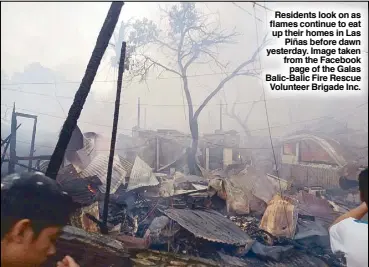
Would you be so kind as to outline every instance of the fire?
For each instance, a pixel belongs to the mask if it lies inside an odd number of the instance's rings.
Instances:
[[[91,187],[91,185],[88,185],[88,190],[93,193],[96,194],[97,193],[96,190]]]

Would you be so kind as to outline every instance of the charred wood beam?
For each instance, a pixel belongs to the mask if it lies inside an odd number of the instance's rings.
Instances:
[[[6,153],[10,143],[10,141],[7,142],[2,155],[1,160],[1,165],[0,165],[2,168],[2,164],[3,162],[7,162],[10,160],[5,161],[5,159]]]
[[[30,171],[37,171],[38,173],[39,170],[35,168],[31,167],[30,169],[29,166],[28,166],[17,162],[13,164],[26,168]]]
[[[117,131],[119,118],[120,101],[121,97],[122,83],[123,78],[124,66],[126,50],[126,42],[123,42],[122,45],[119,66],[118,70],[117,89],[115,103],[114,115],[111,142],[109,158],[108,164],[107,177],[106,189],[104,202],[103,219],[103,226],[101,229],[102,234],[108,234],[107,220],[108,218],[108,209],[110,193],[111,180],[114,158]]]
[[[11,129],[10,146],[10,154],[8,166],[8,174],[11,174],[15,172],[16,154],[16,136],[17,122],[15,108],[15,104],[14,102],[13,108],[11,125]]]
[[[2,163],[4,162],[9,162],[9,160],[7,160],[5,161],[5,158],[7,150],[10,144],[10,143],[11,133],[2,143],[1,145],[2,147],[4,143],[5,145],[2,156],[1,155],[1,160],[0,167],[2,167]],[[21,125],[22,124],[19,124],[16,129],[17,130]]]
[[[42,155],[38,156],[17,156],[16,159],[19,160],[50,160],[51,158],[51,156],[49,155]]]
[[[2,139],[1,146],[2,146],[7,143],[8,143],[9,139],[10,141],[11,135],[10,133],[3,141]],[[19,124],[16,129],[17,131],[18,129],[21,125],[22,124],[20,124]]]
[[[83,78],[78,90],[77,91],[67,117],[64,123],[56,146],[45,174],[52,179],[56,179],[59,170],[64,158],[65,153],[73,132],[76,127],[79,118],[92,84],[96,75],[100,63],[115,29],[121,10],[125,2],[112,2],[104,23],[98,37]]]
[[[37,117],[34,118],[34,123],[33,128],[31,144],[30,151],[30,158],[32,158],[35,150],[34,151],[35,143],[36,131],[37,121]],[[32,167],[32,159],[30,159],[29,162],[28,167],[29,165],[29,171],[31,171]]]
[[[35,115],[33,115],[22,113],[17,112],[16,115],[17,116],[27,118],[33,119],[37,120],[37,116]]]

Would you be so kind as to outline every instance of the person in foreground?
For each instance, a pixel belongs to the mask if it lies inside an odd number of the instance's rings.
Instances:
[[[368,169],[364,169],[359,175],[359,187],[362,204],[356,208],[337,218],[329,229],[331,248],[334,253],[339,252],[343,252],[345,255],[348,267],[363,267],[368,266],[368,223],[361,220],[368,211]]]
[[[62,228],[68,223],[70,215],[77,207],[67,193],[63,192],[55,181],[45,176],[44,174],[36,172],[37,173],[26,173],[9,175],[1,179],[1,267],[40,267],[48,258],[56,253],[55,243],[61,232]],[[57,263],[57,267],[80,267],[70,256],[67,256]]]

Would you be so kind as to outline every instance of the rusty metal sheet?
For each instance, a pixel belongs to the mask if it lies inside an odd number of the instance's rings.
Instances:
[[[322,138],[315,135],[307,134],[303,134],[299,135],[296,135],[285,138],[283,141],[304,141],[309,140],[314,142],[320,146],[335,162],[338,166],[345,166],[347,163],[346,159],[342,156],[342,153],[340,153],[339,148],[340,144],[337,142],[333,142],[333,140],[328,141],[327,138]]]
[[[159,183],[150,166],[137,156],[134,163],[131,173],[127,188],[127,191],[133,190],[142,187],[156,186],[160,184]]]
[[[295,234],[298,216],[297,201],[291,198],[286,196],[282,197],[280,195],[276,195],[268,204],[267,208],[265,211],[260,224],[260,228],[264,230],[277,237],[282,236],[290,238],[293,238]]]
[[[246,250],[250,249],[254,241],[250,237],[231,221],[223,216],[221,214],[211,210],[207,211],[183,209],[168,209],[163,212],[166,216],[175,221],[181,226],[199,238],[205,239],[209,241],[226,244],[240,246],[246,246]]]
[[[319,198],[312,194],[307,193],[303,191],[301,191],[294,197],[297,199],[299,207],[299,213],[303,215],[307,215],[316,217],[330,224],[331,223],[341,214],[339,213],[334,211],[330,204],[327,200]]]

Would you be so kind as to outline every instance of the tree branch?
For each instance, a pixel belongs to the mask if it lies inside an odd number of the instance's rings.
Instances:
[[[164,69],[169,72],[171,72],[177,75],[182,76],[182,74],[175,70],[162,64],[148,56],[144,55],[142,55],[145,59],[146,60],[150,61],[153,64],[150,67],[153,65],[159,66],[160,67]]]
[[[195,118],[197,118],[201,112],[212,98],[223,88],[226,83],[235,77],[242,75],[253,76],[257,75],[257,74],[245,71],[247,72],[240,73],[240,72],[243,68],[255,61],[257,56],[261,49],[263,49],[266,45],[267,44],[266,39],[267,34],[264,38],[262,43],[253,54],[251,58],[248,60],[242,63],[229,75],[222,80],[214,90],[203,102],[196,111],[194,115]]]

